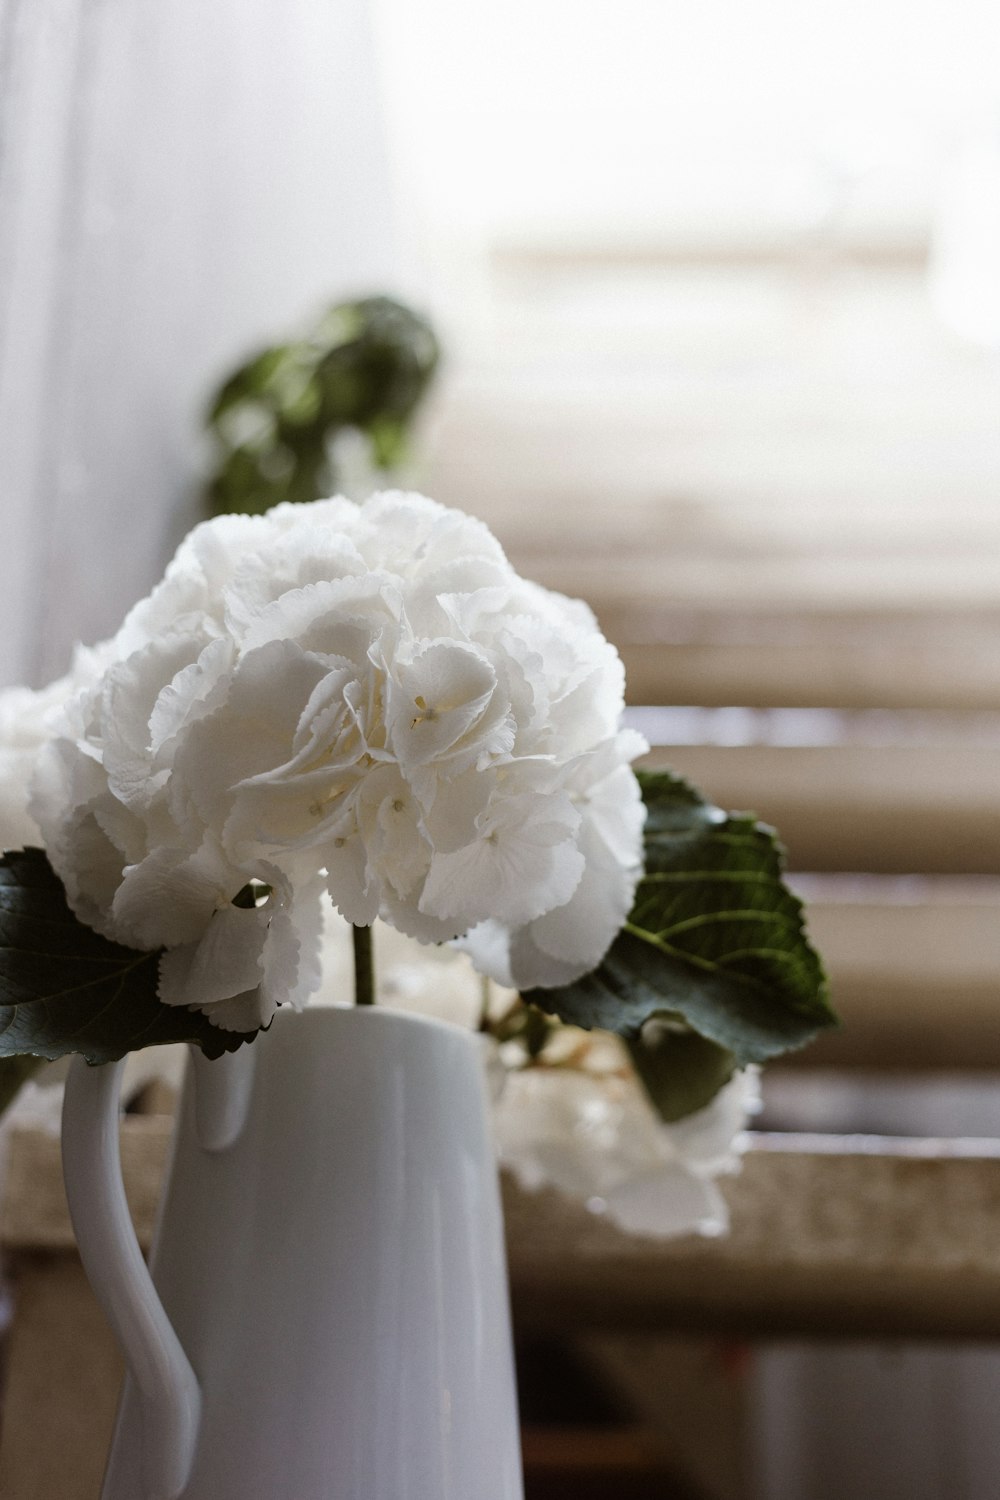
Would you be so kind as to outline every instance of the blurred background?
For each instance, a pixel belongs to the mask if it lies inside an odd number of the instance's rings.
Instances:
[[[618,1],[507,0],[240,0],[0,0],[0,596],[5,604],[0,683],[41,685],[67,669],[73,643],[109,634],[201,513],[214,459],[205,417],[222,382],[262,348],[305,337],[331,302],[388,294],[430,321],[442,359],[403,447],[377,454],[366,431],[338,436],[335,469],[350,492],[399,481],[483,516],[523,573],[589,600],[626,661],[632,715],[655,749],[727,807],[750,807],[781,828],[846,1027],[765,1080],[762,1130],[775,1134],[977,1143],[986,1197],[1000,1192],[1000,757],[1000,15],[986,1],[812,0]],[[730,1332],[578,1326],[579,1313],[522,1335],[530,1495],[694,1495],[716,1500],[986,1499],[1000,1493],[1000,1351],[934,1316],[913,1204],[912,1317],[888,1342],[878,1318],[817,1313],[811,1335]],[[860,1265],[882,1249],[860,1215],[846,1255]],[[981,1333],[997,1336],[997,1293],[985,1289]],[[968,1256],[1000,1259],[1000,1242],[970,1241]]]

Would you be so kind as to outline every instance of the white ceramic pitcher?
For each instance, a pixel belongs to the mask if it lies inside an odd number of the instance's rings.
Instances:
[[[196,1053],[183,1094],[172,1162],[148,1276],[126,1210],[118,1156],[118,1063],[95,1069],[75,1058],[63,1111],[66,1189],[85,1268],[125,1350],[128,1367],[102,1500],[521,1500],[522,1489],[501,1214],[477,1039],[444,1023],[380,1009],[315,1008],[298,1015],[279,1011],[270,1030],[232,1056],[209,1063]]]

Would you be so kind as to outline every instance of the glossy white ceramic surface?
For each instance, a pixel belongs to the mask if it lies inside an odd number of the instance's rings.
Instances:
[[[201,1387],[202,1417],[183,1500],[521,1500],[522,1488],[501,1215],[476,1038],[445,1024],[379,1009],[314,1009],[298,1015],[279,1012],[270,1031],[253,1042],[252,1084],[235,1110],[246,1118],[231,1144],[199,1143],[194,1091],[189,1074],[153,1259],[155,1286]],[[123,1397],[102,1500],[165,1500],[150,1490],[150,1466],[143,1467],[144,1401],[130,1375]],[[246,1076],[227,1083],[207,1068],[213,1087],[245,1089]],[[201,1121],[227,1116],[216,1100]]]
[[[85,1269],[126,1356],[134,1384],[133,1398],[142,1425],[141,1472],[134,1492],[138,1500],[178,1500],[189,1479],[200,1434],[201,1394],[199,1383],[152,1284],[133,1229],[121,1177],[119,1142],[119,1088],[125,1060],[95,1069],[76,1056],[68,1075],[63,1112],[63,1160],[67,1197]]]

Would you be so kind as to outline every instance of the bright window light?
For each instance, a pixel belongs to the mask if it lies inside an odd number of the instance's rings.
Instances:
[[[675,0],[577,0],[509,0],[503,5],[475,0],[381,0],[386,76],[404,174],[431,230],[516,238],[528,233],[610,240],[633,236],[677,243],[767,239],[809,229],[848,205],[865,234],[892,240],[926,233],[949,155],[999,109],[1000,12],[991,0],[958,0],[954,5],[900,0],[752,0],[701,0],[696,6]]]

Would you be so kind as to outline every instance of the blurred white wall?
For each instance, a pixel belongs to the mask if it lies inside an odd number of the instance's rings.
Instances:
[[[367,0],[0,0],[0,594],[4,614],[0,682],[45,682],[65,669],[73,640],[95,641],[113,630],[127,607],[155,581],[172,546],[193,520],[201,408],[214,382],[255,346],[285,335],[329,297],[399,287],[399,265]]]

